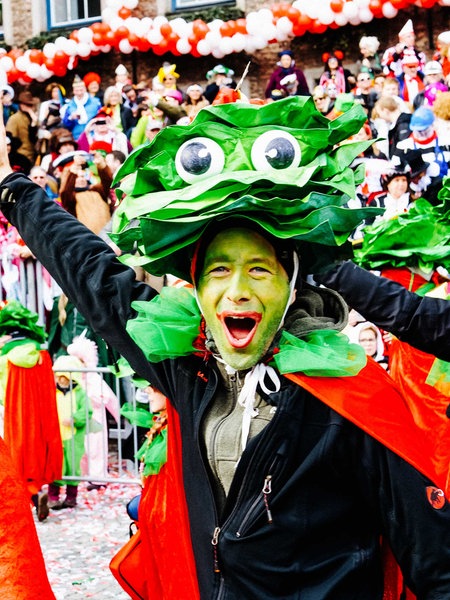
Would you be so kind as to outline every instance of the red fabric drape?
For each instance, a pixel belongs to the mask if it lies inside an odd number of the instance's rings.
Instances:
[[[56,404],[55,385],[51,359],[47,351],[40,351],[40,362],[31,368],[24,368],[8,363],[8,375],[5,393],[5,419],[4,440],[9,449],[12,460],[22,479],[26,483],[30,495],[35,494],[41,489],[42,485],[60,479],[62,475],[62,445]]]
[[[198,600],[199,595],[194,558],[192,549],[187,508],[184,492],[182,469],[181,438],[178,415],[168,401],[167,407],[168,417],[168,435],[167,462],[158,474],[147,478],[139,508],[139,523],[142,539],[142,568],[147,587],[147,598],[158,598],[158,600]]]
[[[13,466],[10,454],[2,438],[0,438],[0,487],[1,491],[0,502],[0,597],[4,600],[56,600],[50,587],[33,519],[29,498],[17,471]]]

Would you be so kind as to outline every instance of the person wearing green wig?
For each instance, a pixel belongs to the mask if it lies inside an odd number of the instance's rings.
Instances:
[[[336,292],[307,284],[306,275],[347,254],[349,233],[377,209],[351,209],[346,206],[363,174],[349,166],[365,147],[365,142],[338,144],[360,129],[366,118],[362,107],[355,106],[332,122],[321,115],[310,98],[293,97],[263,106],[232,104],[204,108],[190,125],[164,128],[150,143],[131,154],[117,175],[120,204],[115,214],[114,241],[123,251],[120,262],[108,246],[48,199],[39,187],[10,169],[0,131],[0,197],[2,209],[31,249],[97,331],[126,358],[133,371],[167,396],[178,420],[169,422],[168,443],[179,435],[183,493],[187,506],[185,525],[193,559],[189,562],[170,513],[160,529],[165,551],[157,556],[155,571],[150,576],[146,559],[142,572],[151,598],[160,572],[165,572],[159,597],[171,599],[332,599],[381,600],[385,585],[389,594],[397,583],[383,573],[381,537],[389,544],[411,590],[421,599],[434,600],[450,596],[450,513],[445,490],[448,466],[434,462],[434,453],[384,370],[340,333],[347,320],[346,304]],[[159,294],[137,280],[128,265],[140,265],[157,276],[169,273],[193,282],[194,290],[166,288]],[[166,575],[181,565],[192,584],[173,591],[178,578]],[[167,495],[178,494],[180,488],[172,482]],[[145,512],[139,512],[139,524],[145,528]]]

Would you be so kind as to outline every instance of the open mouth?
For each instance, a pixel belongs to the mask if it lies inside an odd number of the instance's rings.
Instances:
[[[236,348],[242,348],[247,346],[252,340],[255,334],[258,325],[261,320],[261,315],[258,313],[231,313],[225,312],[218,316],[224,327],[225,333],[230,344]]]

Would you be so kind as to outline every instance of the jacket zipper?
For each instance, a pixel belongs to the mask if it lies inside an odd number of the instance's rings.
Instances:
[[[272,512],[269,505],[269,497],[272,491],[272,475],[266,475],[261,493],[257,497],[252,504],[241,523],[239,528],[235,535],[240,538],[244,532],[247,525],[254,520],[256,516],[260,514],[261,510],[261,498],[266,514],[268,523],[273,524]]]

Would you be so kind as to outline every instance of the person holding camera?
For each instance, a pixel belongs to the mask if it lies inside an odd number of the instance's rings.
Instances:
[[[80,137],[89,121],[94,118],[101,107],[101,103],[98,98],[90,96],[87,91],[86,84],[77,74],[74,79],[72,87],[73,91],[73,97],[69,102],[63,116],[63,125],[71,131],[75,141]]]

